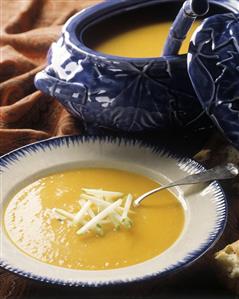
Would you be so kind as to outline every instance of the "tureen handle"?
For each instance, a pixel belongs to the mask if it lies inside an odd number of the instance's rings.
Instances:
[[[177,55],[185,38],[194,21],[195,21],[198,16],[202,16],[206,14],[209,9],[209,5],[208,0],[188,0],[184,2],[183,6],[180,10],[171,28],[167,39],[164,47],[163,54],[165,56],[173,55]]]
[[[60,80],[56,78],[53,70],[51,66],[52,65],[50,65],[42,71],[36,74],[34,82],[37,89],[38,89],[51,96],[58,98],[64,105],[70,101],[75,101],[79,104],[81,105],[85,104],[86,100],[86,89],[82,83],[78,83],[74,82],[75,83],[69,83],[65,81]]]

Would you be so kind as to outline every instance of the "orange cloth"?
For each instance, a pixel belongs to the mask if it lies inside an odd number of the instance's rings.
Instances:
[[[16,148],[32,142],[58,135],[62,135],[80,133],[81,129],[80,122],[75,120],[55,99],[43,94],[35,89],[33,79],[36,73],[43,68],[46,61],[46,53],[51,43],[58,38],[61,30],[61,26],[70,16],[86,6],[100,2],[96,0],[23,0],[2,0],[2,15],[1,38],[0,42],[1,50],[0,73],[0,155],[4,154]]]

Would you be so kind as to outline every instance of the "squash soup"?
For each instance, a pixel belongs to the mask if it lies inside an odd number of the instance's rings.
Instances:
[[[110,34],[102,35],[97,31],[91,34],[94,34],[99,37],[93,41],[89,42],[89,46],[93,49],[99,52],[112,55],[119,56],[135,58],[158,57],[162,55],[164,46],[171,26],[172,26],[172,22],[159,22],[136,27],[130,29],[114,34],[114,32],[110,31]],[[184,54],[188,52],[189,44],[193,33],[200,24],[197,20],[192,26],[187,36],[184,41],[180,50],[179,54]]]
[[[147,177],[133,173],[114,169],[100,168],[83,168],[75,170],[69,170],[44,177],[32,183],[21,190],[11,198],[5,209],[4,216],[4,225],[7,235],[17,248],[28,255],[43,262],[65,268],[85,270],[98,270],[119,268],[140,263],[156,256],[163,252],[175,242],[182,231],[184,224],[184,210],[181,204],[173,194],[166,190],[151,196],[135,209],[132,204],[133,200],[143,193],[159,186],[158,183]]]
[[[140,8],[129,10],[124,12],[107,18],[87,27],[81,37],[86,46],[102,53],[125,57],[137,58],[160,57],[162,54],[165,43],[169,33],[170,28],[178,13],[183,4],[181,3],[171,2],[173,3],[161,3]],[[200,25],[201,21],[200,19],[195,21],[184,42],[180,51],[180,54],[188,53],[188,49],[191,37],[196,28]]]

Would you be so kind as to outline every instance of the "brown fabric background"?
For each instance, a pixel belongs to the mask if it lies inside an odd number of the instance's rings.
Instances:
[[[0,155],[25,144],[53,136],[76,133],[80,133],[80,126],[62,107],[55,99],[44,95],[40,92],[36,90],[33,84],[33,79],[36,73],[44,67],[47,50],[52,42],[58,38],[61,29],[61,25],[73,14],[83,8],[100,1],[90,0],[1,0],[1,39],[0,43],[1,49],[0,76]]]
[[[0,69],[0,156],[16,148],[35,141],[58,135],[81,133],[81,124],[65,111],[55,99],[45,95],[35,89],[33,79],[36,73],[44,67],[47,50],[52,41],[56,40],[59,35],[62,25],[72,14],[89,5],[99,2],[99,0],[1,0],[1,33],[0,48],[1,52]],[[192,294],[203,291],[218,295],[212,298],[224,298],[224,289],[220,286],[213,269],[215,267],[210,267],[213,253],[216,249],[215,247],[210,254],[203,259],[200,267],[194,267],[186,276],[186,280],[182,274],[183,280],[168,288],[170,292],[162,293],[161,288],[153,287],[147,289],[133,288],[125,293],[146,298],[161,295],[165,298],[178,298],[178,294],[185,294],[184,298],[197,298],[189,295],[188,289],[193,289]],[[34,282],[27,280],[0,269],[0,299],[31,298],[68,298],[91,297],[93,291],[87,292],[80,290],[68,290],[39,285]],[[219,136],[214,136],[196,158],[209,166],[213,166],[224,161],[230,161],[239,162],[238,152],[231,147],[226,141]],[[239,218],[238,183],[230,183],[225,185],[230,200],[229,223],[221,241],[217,244],[217,248],[221,248],[227,243],[239,239]],[[106,294],[96,290],[93,297],[105,298]],[[122,291],[115,291],[115,296],[122,295]],[[112,292],[108,291],[108,297],[112,297]],[[176,297],[170,297],[169,293],[174,293]]]

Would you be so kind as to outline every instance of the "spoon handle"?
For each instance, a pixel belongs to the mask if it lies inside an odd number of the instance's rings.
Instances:
[[[222,180],[229,179],[233,178],[238,175],[239,171],[239,169],[234,164],[230,163],[222,166],[218,166],[214,168],[195,174],[187,176],[181,179],[160,187],[150,191],[137,198],[134,202],[134,206],[138,206],[144,199],[150,195],[160,191],[164,189],[170,188],[176,186],[193,184],[209,182],[216,180]]]
[[[238,175],[239,170],[238,169],[234,164],[230,163],[222,166],[218,166],[202,172],[196,174],[190,175],[173,183],[174,184],[175,183],[180,185],[185,184],[192,184],[208,182],[216,180],[219,180],[230,179]]]

